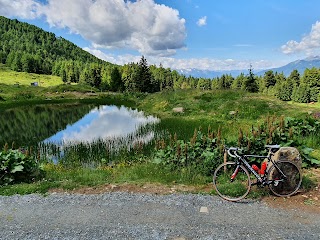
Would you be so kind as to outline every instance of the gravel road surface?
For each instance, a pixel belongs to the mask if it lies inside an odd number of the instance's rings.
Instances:
[[[239,203],[231,203],[214,196],[195,194],[182,194],[156,195],[141,193],[117,192],[87,195],[75,194],[61,194],[55,193],[44,196],[34,194],[21,196],[0,197],[0,239],[117,239],[173,239],[177,240],[190,239],[314,239],[320,239],[320,215],[299,211],[299,209],[287,210],[274,209],[258,201],[250,201]]]

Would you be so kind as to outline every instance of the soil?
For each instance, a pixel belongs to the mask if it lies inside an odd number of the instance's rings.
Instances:
[[[303,174],[308,175],[312,177],[317,184],[309,190],[300,190],[296,195],[289,197],[284,198],[272,196],[265,197],[261,200],[274,208],[293,209],[298,209],[302,210],[306,212],[320,213],[320,169],[313,169],[309,170],[304,170]]]
[[[64,192],[82,194],[99,194],[107,192],[111,192],[120,191],[136,193],[149,193],[159,195],[178,193],[209,193],[213,191],[212,184],[201,186],[178,185],[176,184],[170,186],[152,183],[137,184],[129,183],[125,183],[123,184],[107,184],[99,186],[93,187],[87,187],[68,191],[61,189],[51,189],[50,192]],[[264,203],[271,207],[276,208],[301,210],[305,212],[320,213],[320,169],[311,169],[313,170],[304,171],[304,174],[311,174],[312,178],[314,178],[318,185],[314,186],[308,190],[301,190],[293,196],[289,197],[278,197],[271,195],[262,197],[260,200]]]

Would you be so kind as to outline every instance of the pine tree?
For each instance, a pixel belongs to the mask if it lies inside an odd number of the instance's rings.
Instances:
[[[248,76],[247,77],[245,82],[244,83],[244,87],[246,91],[251,92],[258,92],[259,88],[258,90],[258,85],[256,81],[255,75],[253,74],[252,65],[250,65],[249,72]]]
[[[299,86],[300,84],[300,72],[299,74],[298,69],[297,71],[296,69],[292,71],[289,76],[288,79],[290,79],[294,85]]]
[[[268,88],[271,86],[274,86],[276,83],[276,79],[274,74],[272,70],[268,70],[270,71],[265,72],[264,77],[263,76],[265,83],[265,87]]]
[[[144,56],[142,56],[139,62],[138,67],[138,71],[137,75],[138,79],[135,79],[138,90],[138,91],[143,92],[154,92],[154,86],[152,86],[152,75],[150,69]]]

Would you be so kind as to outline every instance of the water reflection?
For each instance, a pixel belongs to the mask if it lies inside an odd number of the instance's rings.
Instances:
[[[85,142],[90,143],[100,139],[120,138],[135,134],[138,130],[140,128],[148,124],[158,123],[160,120],[152,116],[145,116],[143,112],[136,110],[129,109],[123,106],[119,107],[115,106],[100,106],[92,110],[86,115],[75,123],[71,125],[67,125],[65,129],[48,138],[43,142],[48,143],[53,143],[57,144]],[[154,134],[153,132],[149,132],[142,135],[137,135],[135,141],[139,141],[148,142],[153,138]]]

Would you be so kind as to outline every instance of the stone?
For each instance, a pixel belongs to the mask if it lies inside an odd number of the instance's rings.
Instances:
[[[207,207],[201,207],[200,209],[200,213],[208,213],[209,212]]]
[[[296,164],[299,169],[301,170],[302,164],[302,159],[298,149],[297,149],[293,147],[282,147],[274,154],[275,155],[271,158],[276,161],[282,160],[286,160],[291,161]]]
[[[173,108],[173,112],[179,113],[183,113],[184,112],[184,108],[182,107],[175,107],[177,108]]]
[[[237,111],[231,111],[230,110],[229,115],[231,115],[233,116],[237,114]]]

